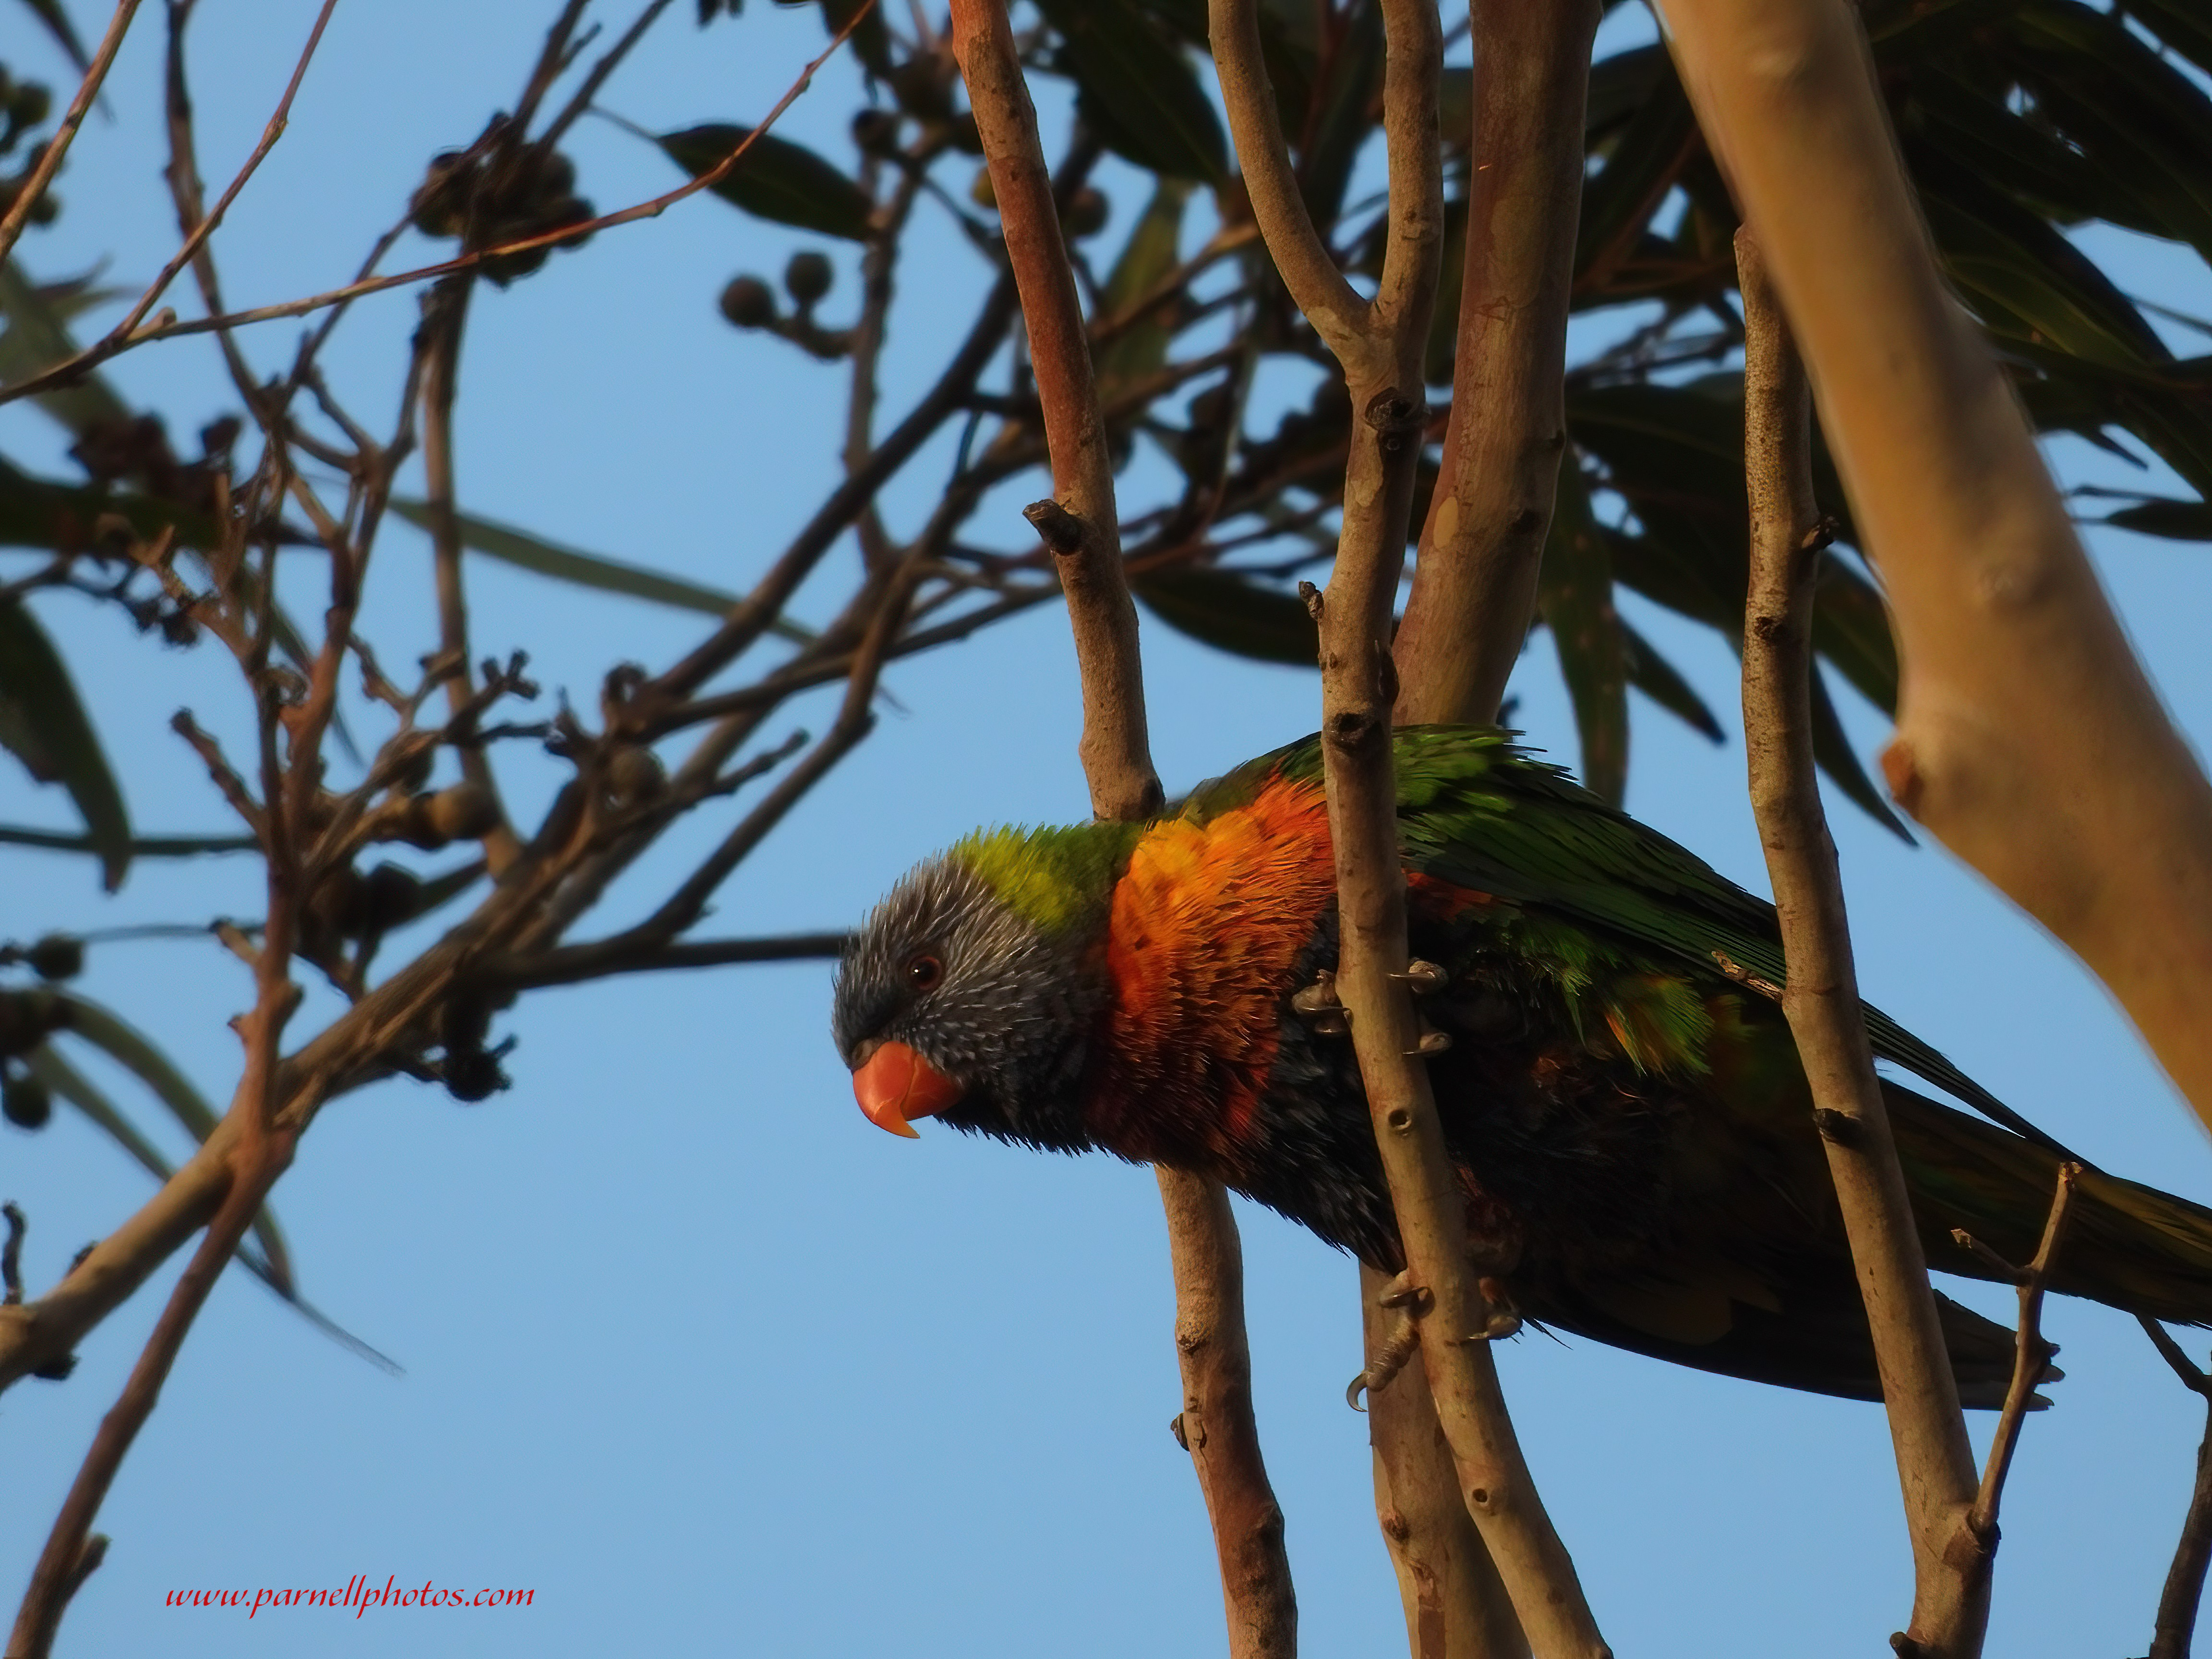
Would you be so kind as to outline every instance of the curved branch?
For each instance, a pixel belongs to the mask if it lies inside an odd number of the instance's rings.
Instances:
[[[1394,718],[1399,724],[1493,720],[1528,627],[1565,443],[1564,379],[1566,330],[1584,162],[1583,125],[1591,42],[1601,10],[1596,0],[1473,0],[1476,118],[1450,418],[1395,654],[1403,685]]]
[[[1812,605],[1822,540],[1812,483],[1810,406],[1804,375],[1747,228],[1735,239],[1746,326],[1746,454],[1752,529],[1743,659],[1743,702],[1750,792],[1766,857],[1789,970],[1782,1002],[1803,1065],[1867,1312],[1899,1474],[1916,1568],[1913,1618],[1899,1651],[1963,1659],[1978,1653],[1987,1619],[1994,1536],[1971,1525],[1978,1484],[1953,1370],[1861,1009],[1841,881],[1820,796],[1813,753],[1810,695]]]
[[[1346,279],[1308,214],[1290,159],[1263,57],[1257,19],[1257,0],[1209,0],[1210,40],[1237,155],[1256,222],[1291,298],[1346,369],[1364,343],[1369,307]]]
[[[1898,152],[1857,12],[1846,0],[1667,0],[1663,7],[1685,85],[1772,266],[1773,280],[1809,366],[1826,436],[1894,614],[1900,664],[1898,732],[1882,762],[1893,796],[1943,842],[2070,947],[2113,993],[2183,1095],[2212,1124],[2212,1023],[2203,1017],[2203,988],[2212,981],[2212,786],[2161,707],[2086,556],[2009,382],[1989,345],[1943,283]]]

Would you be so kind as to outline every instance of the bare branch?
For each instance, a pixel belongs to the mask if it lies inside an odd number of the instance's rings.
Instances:
[[[259,851],[259,842],[252,837],[175,836],[137,837],[130,845],[132,857],[179,857]],[[99,852],[88,835],[40,830],[24,827],[0,825],[0,844],[10,844],[64,852],[93,854]]]
[[[1025,82],[1002,0],[954,0],[951,11],[953,51],[966,83],[1005,234],[1006,251],[1018,290],[1053,469],[1054,532],[1045,535],[1066,586],[1084,680],[1085,729],[1079,750],[1098,817],[1125,819],[1150,816],[1164,799],[1149,755],[1134,606],[1122,577],[1111,456],[1099,404],[1085,322]]]
[[[1389,161],[1389,253],[1376,303],[1348,311],[1317,269],[1303,204],[1282,188],[1286,170],[1248,0],[1213,0],[1213,38],[1237,146],[1270,252],[1344,369],[1355,411],[1337,560],[1325,600],[1307,589],[1320,628],[1323,696],[1322,745],[1341,927],[1337,986],[1349,1018],[1412,1283],[1424,1298],[1422,1357],[1467,1501],[1538,1655],[1594,1656],[1606,1651],[1565,1552],[1545,1515],[1513,1435],[1484,1335],[1490,1322],[1467,1256],[1466,1219],[1419,1048],[1419,1022],[1406,986],[1406,884],[1398,855],[1391,711],[1398,690],[1388,641],[1424,423],[1422,358],[1437,278],[1443,204],[1434,106],[1442,43],[1436,8],[1416,0],[1386,0],[1385,125]]]
[[[460,349],[474,279],[465,276],[441,280],[426,297],[418,349],[422,360],[423,459],[442,655],[459,665],[446,683],[449,705],[457,716],[471,704],[473,690],[461,537],[455,492],[453,416],[458,386]],[[496,809],[497,821],[483,838],[487,862],[495,879],[520,855],[520,844],[509,823],[488,757],[480,746],[464,745],[457,750],[464,780],[483,792]]]
[[[2192,1495],[2158,1606],[2148,1659],[2189,1659],[2208,1568],[2212,1565],[2212,1376],[2195,1365],[2159,1322],[2145,1316],[2139,1322],[2183,1384],[2207,1401],[2207,1425],[2198,1449]]]
[[[1810,403],[1802,368],[1747,227],[1736,240],[1746,326],[1746,453],[1753,528],[1744,645],[1744,712],[1750,788],[1774,892],[1789,972],[1782,1001],[1802,1060],[1869,1316],[1903,1492],[1916,1568],[1914,1612],[1899,1652],[1964,1659],[1978,1654],[1987,1617],[1994,1537],[1972,1527],[1978,1486],[1955,1382],[1860,1006],[1842,889],[1819,793],[1812,750],[1809,679],[1811,617],[1820,542],[1811,474]]]
[[[1565,336],[1583,167],[1583,115],[1597,0],[1472,0],[1475,125],[1451,412],[1406,612],[1394,647],[1402,687],[1394,718],[1398,724],[1492,720],[1527,634],[1565,440],[1563,394]]]
[[[7,1659],[46,1659],[67,1601],[100,1559],[89,1529],[125,1455],[157,1402],[161,1386],[214,1284],[255,1219],[268,1193],[290,1162],[297,1134],[274,1129],[279,1044],[283,1026],[298,1004],[300,994],[289,978],[295,899],[289,871],[272,847],[267,922],[257,966],[255,1005],[240,1024],[246,1047],[246,1062],[225,1127],[234,1124],[221,1203],[113,1407],[106,1415],[54,1522],[22,1601],[7,1650]],[[272,837],[281,839],[282,805],[273,776],[268,780]],[[261,713],[265,751],[273,749],[274,708],[264,696]]]
[[[1291,166],[1262,51],[1256,0],[1209,0],[1209,40],[1240,167],[1255,222],[1292,300],[1350,372],[1348,354],[1363,345],[1368,305],[1346,281],[1312,222]]]
[[[1033,504],[1024,514],[1051,550],[1066,593],[1082,686],[1085,730],[1079,750],[1095,811],[1102,819],[1140,820],[1159,811],[1164,798],[1150,755],[1136,614],[1122,566],[1113,473],[1085,321],[1004,0],[951,0],[952,49],[967,85],[1022,303],[1057,499]],[[1224,1189],[1207,1179],[1164,1168],[1158,1171],[1174,1266],[1184,1405],[1173,1426],[1194,1462],[1215,1535],[1231,1654],[1237,1659],[1291,1659],[1296,1649],[1296,1607],[1279,1510],[1266,1474],[1250,1399],[1249,1357],[1243,1328],[1241,1247]]]
[[[606,228],[658,216],[671,206],[722,181],[811,82],[813,75],[860,24],[873,1],[857,9],[821,54],[815,58],[761,122],[714,167],[663,195],[605,216],[466,252],[444,262],[384,276],[363,276],[346,285],[304,298],[222,315],[148,323],[130,331],[118,328],[85,349],[40,374],[0,389],[0,405],[66,385],[124,351],[149,342],[308,314],[372,293],[476,270],[491,260],[580,239]]]
[[[1237,1589],[1227,1596],[1231,1659],[1295,1659],[1297,1610],[1284,1541],[1285,1520],[1267,1476],[1251,1402],[1251,1364],[1243,1311],[1241,1243],[1226,1192],[1218,1182],[1162,1166],[1155,1169],[1167,1218],[1176,1300],[1176,1336],[1184,1401],[1172,1428],[1193,1459],[1212,1526],[1223,1583]]]
[[[1665,0],[1669,40],[1701,123],[1773,265],[1774,281],[1812,369],[1826,434],[1893,613],[1900,663],[1898,734],[1883,760],[1893,795],[1941,840],[2068,945],[2115,994],[2183,1095],[2212,1123],[2212,1023],[2203,1018],[2202,988],[2212,980],[2212,786],[2165,713],[2088,562],[1994,349],[1943,283],[1897,144],[1856,9],[1845,0]]]
[[[100,89],[137,9],[140,0],[121,0],[64,117],[27,177],[22,180],[6,215],[0,217],[0,261],[7,258],[27,223],[32,212],[54,176]]]
[[[2063,1235],[2076,1182],[2084,1166],[2070,1161],[2061,1164],[2046,1224],[2036,1254],[2026,1268],[2015,1271],[2020,1306],[2014,1368],[1984,1467],[1969,1528],[1976,1538],[1995,1540],[2003,1489],[2023,1423],[2038,1383],[2044,1378],[2056,1349],[2041,1337],[2039,1320],[2043,1297]]]
[[[670,3],[672,0],[649,0],[629,29],[602,55],[562,110],[534,142],[549,151],[576,119],[589,108],[599,90]],[[527,112],[520,118],[526,123]]]
[[[180,247],[108,337],[121,340],[131,340],[156,302],[186,264],[191,262],[284,131],[293,102],[336,5],[336,0],[324,0],[291,76],[256,146],[214,207],[190,231]]]
[[[0,1245],[0,1293],[4,1295],[4,1305],[20,1305],[23,1298],[20,1265],[21,1247],[27,1229],[26,1219],[20,1207],[11,1200],[0,1205],[0,1218],[4,1218],[7,1232],[4,1245]]]
[[[1376,1516],[1398,1578],[1412,1659],[1524,1659],[1530,1650],[1502,1579],[1474,1523],[1422,1364],[1406,1364],[1386,1383],[1370,1384],[1366,1391]],[[1380,1303],[1390,1279],[1364,1264],[1359,1272],[1369,1377],[1406,1315]]]

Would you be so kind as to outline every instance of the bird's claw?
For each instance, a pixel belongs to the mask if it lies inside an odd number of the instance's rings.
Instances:
[[[1313,984],[1301,988],[1291,999],[1291,1006],[1318,1035],[1340,1036],[1349,1033],[1349,1022],[1335,988],[1335,975],[1329,969],[1320,969]]]
[[[1429,994],[1442,989],[1449,982],[1447,971],[1437,963],[1417,958],[1409,960],[1405,972],[1390,974],[1387,976],[1395,981],[1406,984],[1412,994],[1417,996]]]

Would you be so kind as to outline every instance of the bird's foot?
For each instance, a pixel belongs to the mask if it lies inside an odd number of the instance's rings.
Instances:
[[[1523,1319],[1512,1302],[1510,1292],[1500,1279],[1487,1276],[1478,1279],[1477,1288],[1490,1309],[1483,1331],[1464,1340],[1472,1341],[1506,1340],[1517,1334],[1523,1327]]]
[[[1303,1018],[1317,1035],[1339,1036],[1349,1034],[1349,1022],[1335,988],[1335,974],[1330,969],[1318,969],[1314,983],[1297,991],[1290,1000],[1292,1011]]]
[[[1410,959],[1405,972],[1389,974],[1389,979],[1406,984],[1409,991],[1417,997],[1430,994],[1444,988],[1450,978],[1446,970],[1436,963],[1421,959]]]
[[[1425,1290],[1413,1284],[1408,1273],[1402,1272],[1394,1277],[1377,1296],[1378,1306],[1395,1311],[1397,1316],[1370,1358],[1368,1364],[1352,1378],[1346,1391],[1346,1404],[1356,1411],[1365,1411],[1359,1397],[1363,1390],[1370,1395],[1386,1387],[1406,1365],[1419,1345],[1417,1315],[1425,1310],[1431,1297]]]

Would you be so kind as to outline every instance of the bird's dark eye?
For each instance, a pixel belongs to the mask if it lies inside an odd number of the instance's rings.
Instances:
[[[943,967],[939,959],[932,954],[921,953],[909,959],[905,967],[905,974],[910,988],[917,992],[926,992],[936,988],[943,978]]]

